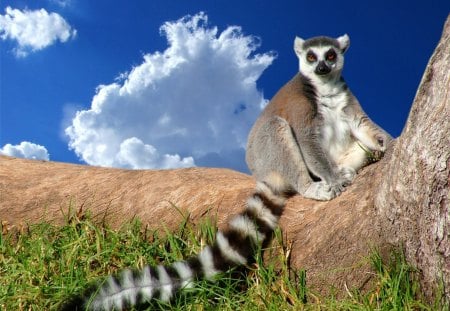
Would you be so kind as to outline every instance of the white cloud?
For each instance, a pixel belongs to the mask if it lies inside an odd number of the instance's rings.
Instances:
[[[14,50],[17,57],[25,57],[31,52],[39,51],[53,44],[58,40],[62,43],[76,36],[76,30],[71,27],[58,13],[48,13],[45,9],[33,10],[35,11],[14,9],[10,7],[6,7],[5,11],[5,15],[0,15],[0,38],[3,40],[9,39],[17,41],[17,46]]]
[[[195,165],[192,157],[185,158],[181,159],[179,155],[160,155],[153,146],[144,144],[140,139],[134,137],[124,140],[120,145],[120,149],[117,155],[117,162],[121,167],[132,168],[138,168],[142,167],[147,168],[156,168],[166,169],[176,167],[191,167]]]
[[[68,7],[72,5],[72,0],[49,0],[50,3],[60,6],[60,7],[64,8]]]
[[[0,150],[0,154],[10,156],[22,158],[40,160],[44,160],[49,161],[49,154],[46,148],[43,146],[25,141],[17,145],[6,144]]]
[[[226,166],[245,170],[244,150],[249,130],[260,111],[260,105],[266,101],[257,87],[256,82],[264,70],[271,64],[275,57],[273,53],[254,54],[260,42],[254,37],[244,35],[240,27],[232,26],[219,33],[217,27],[209,27],[205,13],[200,13],[194,16],[187,16],[177,21],[165,23],[159,31],[168,39],[168,47],[165,51],[146,54],[142,63],[119,77],[114,83],[99,86],[89,109],[77,112],[66,132],[70,139],[69,145],[82,160],[92,165],[138,168],[171,168],[198,165]]]

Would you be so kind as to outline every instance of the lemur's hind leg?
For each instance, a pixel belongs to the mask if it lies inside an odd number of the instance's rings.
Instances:
[[[368,154],[369,151],[362,144],[357,141],[355,141],[341,156],[337,161],[337,164],[341,172],[345,172],[349,177],[352,180],[355,176],[359,169],[360,169],[369,163]]]
[[[314,182],[310,175],[296,140],[289,125],[286,120],[275,115],[258,129],[253,138],[253,143],[248,145],[247,154],[247,164],[257,180],[262,180],[272,171],[278,172],[298,193],[307,198],[318,200],[330,200],[336,196],[331,190],[328,184],[322,181],[318,182]]]

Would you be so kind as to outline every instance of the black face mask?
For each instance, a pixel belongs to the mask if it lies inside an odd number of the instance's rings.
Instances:
[[[316,68],[315,69],[315,73],[318,75],[325,75],[331,72],[331,68],[328,66],[327,65],[325,61],[320,61]]]

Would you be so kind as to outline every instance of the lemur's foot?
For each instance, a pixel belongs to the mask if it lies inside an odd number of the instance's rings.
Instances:
[[[313,182],[309,185],[305,191],[301,192],[299,191],[300,194],[305,197],[308,198],[321,201],[327,201],[332,199],[341,193],[337,189],[333,189],[330,185],[323,181],[319,181],[321,182]]]
[[[344,188],[345,187],[349,186],[352,182],[356,175],[356,171],[352,168],[345,167],[340,169],[338,175],[339,175],[339,179],[337,184],[341,184]]]

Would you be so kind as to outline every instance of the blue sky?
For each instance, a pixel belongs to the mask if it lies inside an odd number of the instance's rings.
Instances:
[[[295,35],[307,38],[318,35],[338,36],[348,32],[352,44],[346,55],[345,79],[369,116],[394,136],[398,136],[403,128],[424,69],[440,37],[443,25],[450,10],[449,0],[370,2],[369,6],[363,1],[193,1],[157,0],[153,1],[65,0],[4,1],[0,1],[0,153],[65,162],[129,168],[167,168],[197,166],[228,167],[245,171],[244,150],[247,135],[261,108],[298,70],[298,62],[292,48]]]

